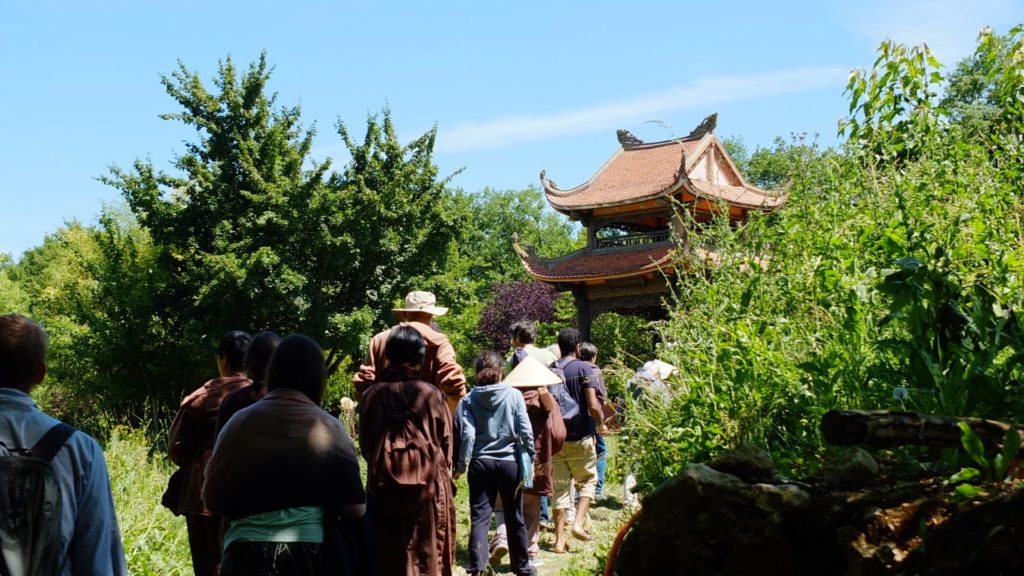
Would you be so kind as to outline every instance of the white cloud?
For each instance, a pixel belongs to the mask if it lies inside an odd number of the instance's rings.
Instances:
[[[697,108],[707,108],[724,102],[748,100],[818,89],[829,86],[844,87],[849,69],[838,67],[804,67],[790,70],[742,76],[725,76],[704,78],[689,86],[680,87],[626,101],[597,105],[576,110],[537,116],[523,115],[461,125],[447,130],[439,129],[437,151],[448,152],[476,151],[513,144],[615,128],[632,122],[646,120],[669,111]]]
[[[843,11],[847,25],[874,45],[887,38],[906,44],[926,43],[939,60],[949,67],[973,52],[980,29],[986,25],[992,26],[1000,33],[1004,33],[1021,14],[1022,2],[1018,0],[976,0],[970,3],[954,0],[858,0],[845,5]]]

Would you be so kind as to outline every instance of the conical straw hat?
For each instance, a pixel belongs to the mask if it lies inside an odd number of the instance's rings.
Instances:
[[[530,356],[527,356],[505,377],[504,382],[512,387],[523,388],[544,386],[548,386],[561,383],[561,379],[553,372],[536,359]]]

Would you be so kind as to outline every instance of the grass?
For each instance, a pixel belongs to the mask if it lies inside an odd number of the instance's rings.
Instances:
[[[192,574],[191,562],[184,518],[175,516],[159,503],[172,469],[161,460],[150,457],[150,446],[143,432],[116,426],[109,437],[105,451],[115,506],[122,534],[129,572],[133,575],[183,576]]]
[[[175,516],[159,504],[172,469],[160,456],[151,454],[151,445],[142,431],[116,426],[111,432],[105,450],[115,505],[121,530],[130,574],[145,576],[189,576],[192,572],[184,518]],[[606,502],[591,509],[590,529],[595,538],[586,543],[573,541],[573,554],[556,555],[549,551],[555,541],[553,533],[542,533],[540,558],[543,562],[537,573],[541,575],[577,576],[602,573],[608,549],[618,529],[629,517],[620,504],[621,484],[608,484],[605,491],[610,497]],[[456,565],[464,568],[468,563],[469,513],[468,487],[464,476],[457,481],[456,502],[457,538]],[[615,466],[615,438],[611,436],[609,444],[611,468]],[[510,565],[499,566],[498,574],[511,574]]]

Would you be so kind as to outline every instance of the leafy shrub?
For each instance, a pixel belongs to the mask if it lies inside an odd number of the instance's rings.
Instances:
[[[509,326],[518,321],[553,322],[556,318],[555,302],[558,294],[552,286],[538,282],[509,282],[496,284],[493,289],[491,298],[484,307],[481,313],[478,329],[486,345],[501,353],[507,352],[510,348]]]
[[[1024,354],[1015,312],[1023,307],[1024,223],[1017,172],[1007,171],[1006,148],[992,146],[991,134],[981,141],[948,120],[936,105],[937,64],[925,47],[909,48],[885,42],[873,70],[854,72],[848,90],[854,115],[842,124],[849,139],[842,150],[822,152],[797,140],[787,152],[792,162],[788,205],[768,218],[756,216],[738,230],[721,221],[707,228],[696,246],[715,257],[700,259],[701,250],[682,251],[676,269],[690,271],[679,277],[671,318],[662,328],[658,356],[682,369],[667,400],[646,399],[630,404],[623,449],[644,487],[656,486],[688,461],[707,459],[720,449],[746,440],[768,448],[784,472],[807,472],[823,448],[817,431],[820,415],[832,408],[901,408],[940,413],[1018,419],[1024,417],[1021,384]],[[1023,123],[1000,129],[1017,134]]]

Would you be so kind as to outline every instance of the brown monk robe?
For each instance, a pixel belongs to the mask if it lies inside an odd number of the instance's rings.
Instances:
[[[377,574],[383,576],[451,575],[455,549],[455,515],[451,471],[452,447],[452,420],[445,403],[445,394],[432,384],[420,380],[418,370],[403,365],[386,367],[380,374],[380,381],[365,390],[359,403],[360,416],[359,448],[368,465],[367,498],[367,511],[373,531]],[[420,429],[435,449],[436,457],[433,467],[433,497],[413,512],[393,509],[394,503],[387,498],[377,498],[377,480],[394,475],[401,481],[411,481],[398,470],[380,470],[376,455],[379,444],[389,430],[389,417],[401,417]]]
[[[429,314],[415,319],[409,319],[416,314],[410,313],[401,313],[403,319],[409,320],[377,334],[370,341],[366,356],[353,378],[353,383],[357,393],[361,395],[375,382],[380,381],[379,374],[388,364],[384,353],[386,343],[389,337],[398,326],[411,326],[419,332],[425,342],[425,355],[416,378],[433,384],[445,394],[449,410],[453,412],[460,398],[466,394],[466,379],[462,369],[457,361],[455,352],[448,338],[443,334],[433,329],[429,324]]]

